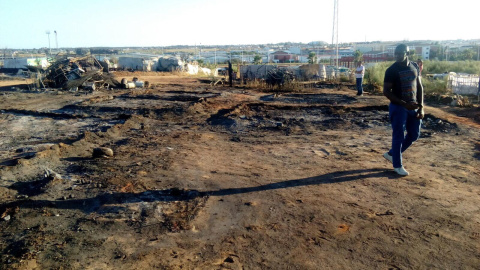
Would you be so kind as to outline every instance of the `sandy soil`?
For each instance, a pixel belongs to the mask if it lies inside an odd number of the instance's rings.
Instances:
[[[118,77],[135,76],[156,85],[154,89],[98,91],[92,94],[53,91],[39,92],[17,91],[10,86],[0,88],[0,269],[477,269],[480,264],[480,169],[479,165],[480,151],[478,108],[453,109],[434,104],[427,104],[422,136],[404,155],[408,177],[397,177],[383,155],[390,143],[387,100],[383,96],[370,94],[357,98],[352,86],[327,85],[302,91],[275,93],[238,87],[213,87],[200,78],[126,73]],[[95,147],[107,147],[113,150],[114,157],[92,158]]]

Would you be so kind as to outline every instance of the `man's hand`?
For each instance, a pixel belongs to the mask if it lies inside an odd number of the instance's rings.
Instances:
[[[420,107],[420,105],[416,103],[410,102],[408,103],[407,103],[403,106],[408,110],[412,110],[419,109]]]
[[[419,119],[423,119],[424,117],[424,112],[423,107],[420,107],[417,112],[416,118],[417,117]]]

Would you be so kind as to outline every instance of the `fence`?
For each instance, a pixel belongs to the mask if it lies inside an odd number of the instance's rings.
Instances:
[[[450,74],[448,80],[448,88],[452,89],[453,93],[463,95],[478,95],[479,93],[479,76],[475,75],[463,74]]]

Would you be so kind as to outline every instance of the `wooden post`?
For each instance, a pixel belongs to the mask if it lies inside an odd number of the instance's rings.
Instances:
[[[233,87],[233,74],[232,65],[230,61],[228,61],[228,67],[229,83],[230,87]]]

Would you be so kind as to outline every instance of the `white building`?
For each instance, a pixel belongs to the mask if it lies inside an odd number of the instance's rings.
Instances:
[[[421,58],[427,60],[431,59],[430,58],[430,48],[432,47],[428,46],[422,46],[420,47],[421,49]]]

